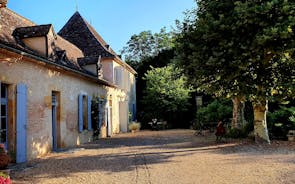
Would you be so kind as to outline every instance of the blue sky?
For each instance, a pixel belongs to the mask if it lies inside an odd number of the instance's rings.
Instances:
[[[8,0],[8,8],[29,19],[38,24],[53,24],[56,32],[58,32],[76,10],[76,3],[78,6],[78,10],[83,17],[87,20],[113,49],[119,54],[119,50],[123,48],[132,35],[140,33],[141,31],[150,30],[154,33],[159,31],[164,26],[168,28],[175,25],[175,19],[183,20],[183,12],[196,6],[194,0],[47,0]]]

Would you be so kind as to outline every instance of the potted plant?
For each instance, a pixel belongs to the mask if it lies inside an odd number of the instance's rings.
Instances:
[[[10,179],[9,175],[6,174],[2,172],[0,172],[0,183],[3,184],[11,184],[12,183]]]
[[[132,133],[134,133],[140,129],[140,123],[138,122],[132,121],[129,125],[129,129],[130,129]]]

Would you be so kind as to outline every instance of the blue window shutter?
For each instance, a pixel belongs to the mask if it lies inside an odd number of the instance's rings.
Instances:
[[[78,126],[79,132],[82,132],[83,130],[83,95],[81,94],[79,94],[78,99]]]
[[[27,116],[27,86],[24,84],[18,84],[17,87],[17,99],[16,126],[16,162],[19,163],[26,162],[27,160],[27,140],[26,136]]]
[[[91,96],[88,95],[88,99],[87,97],[88,101],[88,106],[87,111],[88,109],[87,113],[88,111],[87,116],[88,114],[88,130],[92,130],[92,126],[91,113]]]

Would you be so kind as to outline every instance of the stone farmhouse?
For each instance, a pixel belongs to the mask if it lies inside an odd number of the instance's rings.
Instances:
[[[1,104],[0,143],[4,145],[8,151],[15,154],[16,162],[18,163],[39,157],[49,152],[82,144],[93,140],[94,131],[99,132],[99,137],[106,137],[116,133],[128,131],[128,123],[131,119],[135,119],[136,110],[135,79],[136,71],[123,61],[110,47],[87,21],[77,12],[73,15],[61,30],[57,34],[51,24],[37,25],[31,21],[6,8],[7,1],[0,0],[0,80]]]

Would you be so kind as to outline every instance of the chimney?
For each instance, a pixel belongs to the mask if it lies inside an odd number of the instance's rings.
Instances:
[[[8,0],[0,0],[0,8],[5,8],[7,5]]]
[[[110,49],[110,45],[105,45],[105,46],[107,49],[108,51]]]

